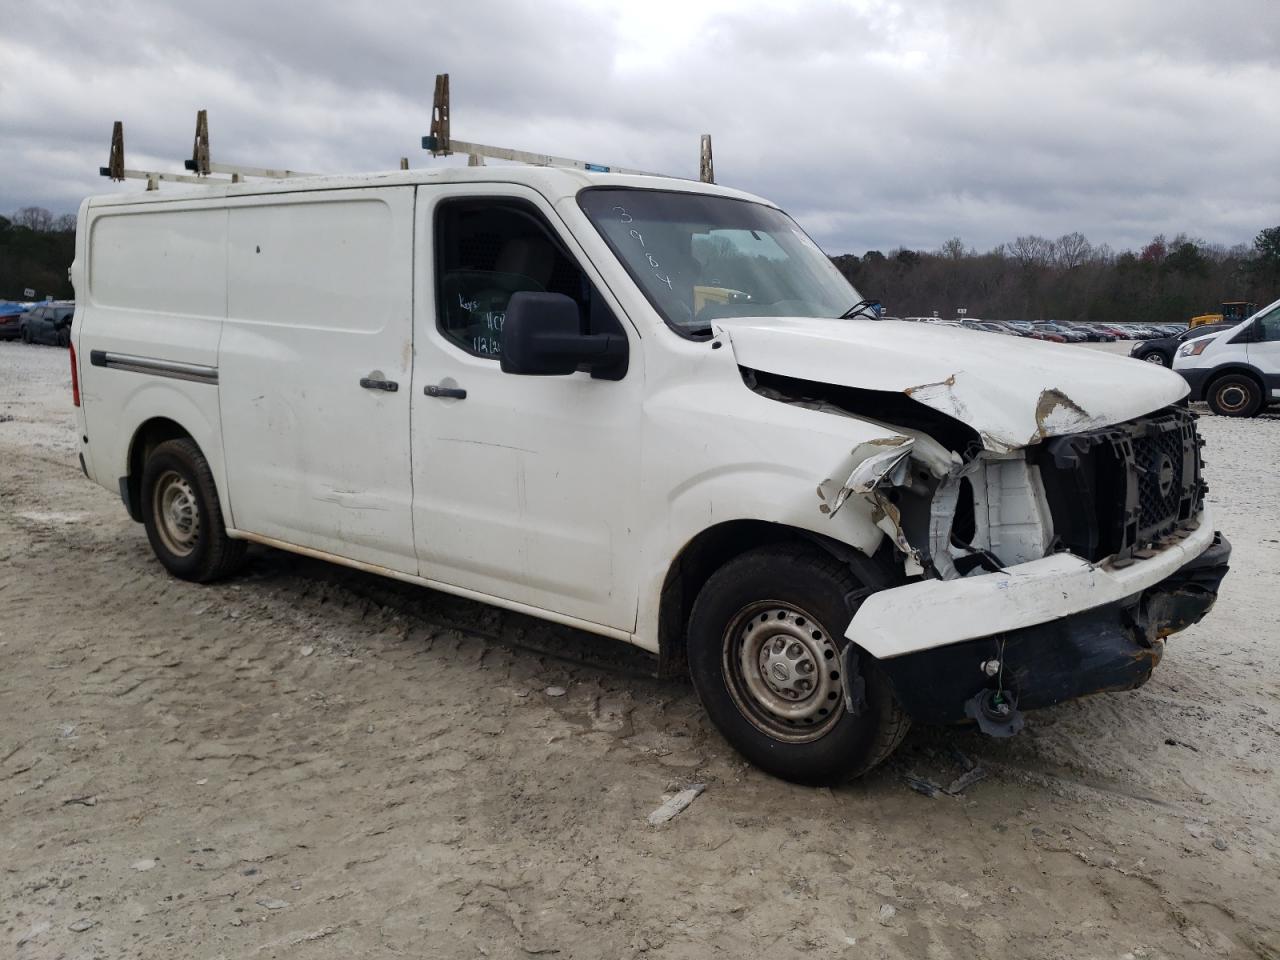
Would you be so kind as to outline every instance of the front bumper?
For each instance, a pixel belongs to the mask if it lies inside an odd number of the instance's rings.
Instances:
[[[860,605],[844,634],[852,643],[881,660],[1041,624],[1125,600],[1170,577],[1209,549],[1216,536],[1207,510],[1201,512],[1196,529],[1179,531],[1171,545],[1121,566],[1111,563],[1093,563],[1069,553],[1059,553],[992,573],[947,580],[924,580],[873,593]]]
[[[1203,401],[1205,397],[1205,387],[1214,368],[1207,367],[1201,368],[1194,367],[1186,368],[1179,368],[1175,367],[1174,371],[1183,377],[1190,389],[1190,393],[1188,397],[1189,401]]]
[[[886,674],[902,707],[915,719],[936,723],[964,722],[967,703],[985,691],[999,688],[1013,693],[1019,709],[1044,707],[1096,692],[1137,688],[1147,681],[1163,652],[1164,638],[1201,620],[1214,604],[1220,583],[1229,569],[1230,543],[1217,532],[1208,548],[1167,577],[1131,595],[1043,623],[880,660],[879,667]],[[982,665],[997,660],[1004,669],[996,676],[988,676]]]

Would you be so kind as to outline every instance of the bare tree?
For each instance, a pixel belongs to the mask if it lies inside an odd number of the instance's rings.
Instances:
[[[1053,246],[1056,263],[1061,267],[1068,270],[1076,268],[1091,258],[1092,246],[1084,235],[1078,232],[1072,232],[1062,236],[1055,241]]]
[[[939,250],[938,255],[946,259],[957,261],[967,257],[972,257],[976,255],[974,250],[966,247],[963,241],[960,237],[956,236],[949,239],[944,242]]]
[[[21,209],[14,215],[13,221],[16,225],[25,227],[38,232],[48,232],[53,226],[53,214],[48,210],[41,207],[29,206]]]
[[[1048,265],[1051,261],[1053,252],[1053,245],[1051,241],[1037,235],[1018,236],[1008,247],[1009,254],[1024,267]]]
[[[54,232],[68,233],[76,231],[77,221],[77,215],[69,213],[60,216],[55,219],[52,228]]]

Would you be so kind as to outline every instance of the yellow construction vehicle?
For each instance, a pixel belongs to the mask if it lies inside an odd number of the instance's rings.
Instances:
[[[1220,312],[1195,316],[1190,319],[1188,327],[1195,327],[1206,324],[1226,322],[1239,323],[1257,311],[1257,304],[1241,301],[1224,301],[1220,306]]]

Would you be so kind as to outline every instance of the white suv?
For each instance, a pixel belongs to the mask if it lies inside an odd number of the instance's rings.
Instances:
[[[801,781],[831,780],[868,770],[896,747],[911,719],[975,723],[996,736],[1016,732],[1025,709],[1144,682],[1160,658],[1166,636],[1200,619],[1213,603],[1230,551],[1204,510],[1199,440],[1177,375],[1123,358],[973,335],[941,325],[882,320],[791,218],[765,200],[718,186],[661,178],[528,167],[480,167],[204,187],[195,192],[103,196],[83,202],[78,217],[73,344],[82,458],[86,475],[119,495],[173,575],[202,582],[231,574],[249,542],[301,553],[532,614],[651,650],[661,673],[688,673],[712,719],[736,749],[769,772]]]

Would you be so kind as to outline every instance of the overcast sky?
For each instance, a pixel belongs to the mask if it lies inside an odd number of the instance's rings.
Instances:
[[[117,186],[95,175],[107,158],[112,120],[124,120],[128,165],[176,170],[190,153],[196,108],[208,108],[214,160],[337,172],[394,168],[403,154],[417,167],[434,162],[418,146],[429,125],[434,73],[451,73],[453,137],[697,177],[698,134],[713,133],[718,181],[767,196],[791,212],[831,254],[898,247],[933,249],[955,234],[982,250],[1027,232],[1053,236],[1075,230],[1118,248],[1136,247],[1160,231],[1232,246],[1280,222],[1280,1],[1076,0],[1069,2],[799,2],[664,0],[493,2],[310,0],[306,3],[0,0],[0,213],[33,203],[66,213],[91,193],[143,189],[139,181]]]

